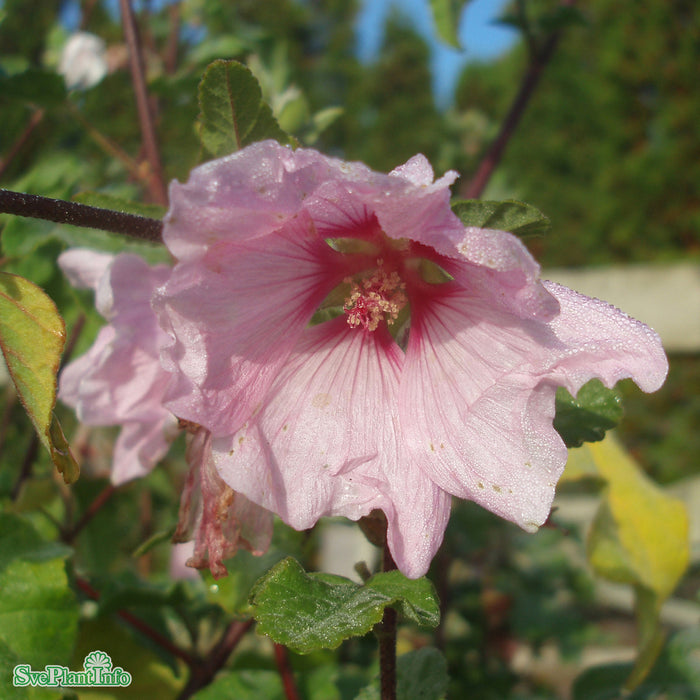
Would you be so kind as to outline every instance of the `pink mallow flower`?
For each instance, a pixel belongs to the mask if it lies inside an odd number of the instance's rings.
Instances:
[[[155,289],[166,281],[172,271],[168,265],[148,266],[139,256],[124,254],[115,256],[83,249],[72,249],[59,256],[59,264],[74,286],[95,289],[97,310],[110,322],[99,333],[95,342],[86,354],[66,366],[60,377],[59,396],[63,402],[75,408],[79,419],[89,425],[119,425],[122,429],[114,447],[112,481],[117,485],[148,473],[167,452],[178,431],[178,420],[161,403],[170,378],[159,362],[160,347],[170,339],[160,328],[150,302]],[[193,541],[187,566],[210,569],[215,577],[227,575],[223,560],[232,556],[240,547],[260,555],[268,549],[272,533],[272,514],[233,491],[219,477],[212,463],[209,432],[199,426],[183,426],[188,429],[186,457],[189,468],[182,496],[175,542]]]
[[[587,380],[598,376],[608,387],[629,376],[645,391],[657,390],[665,378],[668,363],[656,333],[611,306],[539,278],[540,268],[519,240],[509,233],[464,226],[449,208],[454,171],[434,182],[430,164],[420,154],[387,175],[306,149],[290,150],[268,140],[194,169],[187,184],[172,183],[163,239],[178,261],[169,280],[157,293],[153,305],[171,339],[161,358],[173,377],[164,400],[172,412],[211,431],[211,456],[223,482],[300,530],[310,527],[324,514],[357,519],[379,508],[386,514],[388,545],[399,568],[409,577],[424,575],[443,538],[453,496],[473,501],[532,532],[548,518],[556,483],[567,459],[567,449],[552,425],[558,385],[575,394]]]

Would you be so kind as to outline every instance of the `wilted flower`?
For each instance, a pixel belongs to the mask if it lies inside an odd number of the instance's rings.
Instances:
[[[173,183],[163,238],[178,261],[169,280],[157,293],[153,304],[172,340],[162,354],[164,365],[173,375],[165,403],[177,415],[212,431],[212,458],[224,483],[303,530],[327,514],[357,519],[375,509],[383,510],[388,520],[388,545],[400,569],[411,578],[424,574],[444,535],[453,495],[474,501],[531,532],[545,521],[568,452],[552,425],[556,387],[563,386],[573,393],[594,376],[609,386],[630,375],[645,392],[663,383],[668,364],[655,332],[606,304],[539,278],[539,267],[519,240],[507,232],[465,227],[449,208],[449,186],[457,176],[452,171],[436,182],[427,159],[417,155],[388,176],[305,149],[293,151],[268,140],[195,169],[186,184]]]
[[[108,69],[106,57],[106,46],[104,40],[93,34],[86,32],[76,32],[70,36],[63,48],[58,69],[59,74],[63,76],[68,89],[87,89],[99,83],[107,73]]]
[[[233,490],[221,480],[213,463],[211,452],[211,436],[205,429],[193,426],[188,436],[187,455],[189,470],[182,495],[178,523],[173,539],[176,543],[194,540],[194,547],[186,565],[201,569],[209,567],[215,578],[228,575],[223,560],[232,557],[240,547],[260,556],[267,551],[272,537],[272,514]]]

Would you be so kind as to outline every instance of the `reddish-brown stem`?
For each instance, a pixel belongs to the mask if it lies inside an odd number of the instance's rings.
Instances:
[[[146,83],[144,64],[134,13],[129,0],[120,0],[120,4],[125,38],[129,51],[130,65],[143,143],[149,165],[151,169],[150,187],[151,195],[156,202],[167,206],[167,194],[156,134],[153,116]]]
[[[116,487],[111,484],[102,490],[86,510],[75,525],[62,535],[62,540],[66,543],[70,544],[83,529],[95,516],[107,502],[116,491]]]
[[[274,646],[275,661],[280,675],[287,700],[300,700],[300,696],[297,689],[296,684],[290,662],[287,648],[283,645],[275,643]]]
[[[144,175],[137,161],[117,145],[111,141],[98,130],[95,126],[90,123],[80,111],[76,105],[68,100],[68,107],[73,117],[78,120],[85,129],[89,135],[104,152],[120,161],[126,168],[131,176],[138,180],[142,180]]]
[[[190,667],[196,663],[195,659],[191,654],[175,645],[172,641],[153,628],[144,621],[125,610],[119,610],[116,614],[125,622],[174,656],[182,660]],[[75,577],[76,584],[80,590],[93,600],[98,601],[100,597],[99,592],[91,586],[88,581],[80,577]]]
[[[235,648],[254,623],[253,619],[242,621],[238,620],[231,623],[215,646],[206,656],[206,660],[198,660],[190,666],[190,677],[186,685],[178,696],[178,700],[186,700],[211,682],[216,674],[224,665]]]
[[[5,443],[5,439],[10,425],[12,414],[17,402],[17,396],[13,386],[8,385],[3,393],[5,398],[4,406],[0,420],[0,456],[1,454]]]
[[[382,622],[375,627],[375,634],[378,638],[379,648],[380,683],[380,694],[381,700],[396,700],[397,685],[396,668],[397,613],[394,608],[387,606],[384,611]],[[391,571],[397,568],[386,542],[383,549],[382,571]]]
[[[122,234],[156,243],[162,242],[162,222],[156,219],[70,202],[29,194],[0,189],[0,212],[85,227],[95,228]]]
[[[11,491],[10,496],[11,500],[16,500],[19,496],[23,483],[31,476],[33,465],[37,457],[40,443],[37,433],[33,433],[23,459],[19,474]]]
[[[178,57],[178,50],[181,20],[181,10],[180,1],[170,6],[168,9],[171,26],[165,50],[164,63],[166,73],[170,75],[176,72]]]
[[[32,115],[28,124],[22,133],[17,139],[7,153],[4,158],[0,160],[0,180],[4,175],[6,170],[32,134],[34,130],[42,120],[44,116],[44,109],[37,109]]]
[[[496,138],[481,161],[474,176],[460,192],[461,196],[467,199],[472,199],[480,197],[501,160],[504,152],[518,125],[525,111],[545,69],[555,52],[561,37],[561,31],[555,31],[548,38],[540,50],[531,50],[530,63],[509,111]],[[569,6],[574,4],[576,0],[562,0],[562,5]]]

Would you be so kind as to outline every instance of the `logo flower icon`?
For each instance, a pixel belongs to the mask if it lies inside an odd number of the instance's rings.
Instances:
[[[112,666],[112,661],[110,656],[104,652],[99,650],[88,653],[84,660],[84,668],[86,671],[92,669],[111,670]]]

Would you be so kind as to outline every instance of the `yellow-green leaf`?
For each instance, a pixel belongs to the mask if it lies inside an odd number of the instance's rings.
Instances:
[[[636,600],[635,611],[638,627],[638,657],[626,687],[632,689],[639,685],[653,665],[663,645],[664,636],[659,624],[660,608],[678,583],[689,563],[688,515],[683,503],[667,494],[646,476],[611,432],[602,441],[571,450],[565,474],[569,480],[594,477],[605,484],[602,502],[592,524],[587,545],[589,562],[597,574],[609,580],[634,586]]]
[[[612,435],[608,435],[604,441],[587,445],[600,476],[606,481],[608,486],[603,505],[595,520],[588,544],[589,556],[592,564],[599,574],[611,580],[640,585],[656,593],[661,600],[669,596],[687,568],[689,557],[688,530],[688,518],[684,503],[668,495],[642,472],[633,459]]]
[[[67,483],[72,483],[78,478],[79,469],[71,454],[59,423],[53,414],[56,395],[56,377],[65,340],[65,325],[52,300],[38,287],[29,281],[16,275],[0,272],[0,347],[18,394],[42,442],[50,452],[53,461]]]

